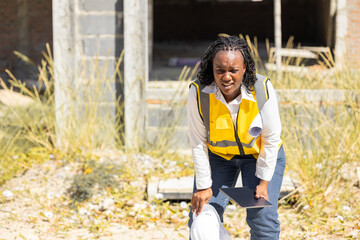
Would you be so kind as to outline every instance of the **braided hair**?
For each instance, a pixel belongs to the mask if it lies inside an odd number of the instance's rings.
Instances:
[[[244,74],[242,83],[246,88],[249,93],[257,80],[256,75],[255,63],[250,53],[250,49],[245,40],[236,36],[230,36],[228,37],[221,37],[219,38],[211,44],[203,55],[201,59],[200,69],[197,76],[201,84],[208,85],[212,84],[214,80],[213,69],[213,60],[217,52],[222,51],[240,51],[242,55],[246,66],[246,70]]]

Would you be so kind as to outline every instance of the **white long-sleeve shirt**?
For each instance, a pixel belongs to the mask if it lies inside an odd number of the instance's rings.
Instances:
[[[264,104],[263,108],[259,114],[254,120],[250,127],[249,133],[254,136],[261,134],[261,146],[259,156],[257,160],[255,176],[263,180],[270,181],[273,175],[277,159],[278,148],[281,141],[280,137],[281,131],[281,124],[279,115],[277,97],[274,89],[270,81],[267,83],[269,96],[268,101]],[[196,178],[196,185],[197,189],[205,189],[212,186],[211,173],[208,154],[206,131],[204,124],[199,114],[197,102],[197,95],[195,86],[191,86],[188,97],[187,111],[189,130],[189,136],[192,152]],[[255,101],[251,93],[247,93],[245,86],[241,85],[241,94],[231,102],[227,103],[220,90],[215,83],[205,87],[202,91],[206,93],[215,93],[215,97],[227,106],[232,117],[233,122],[235,126],[238,111],[242,99]]]

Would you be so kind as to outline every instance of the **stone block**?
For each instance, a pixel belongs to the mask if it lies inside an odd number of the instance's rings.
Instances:
[[[95,55],[93,59],[88,59],[83,63],[87,65],[86,66],[82,66],[87,69],[87,75],[86,77],[90,79],[93,78],[100,78],[98,77],[104,78],[104,77],[109,79],[113,77],[115,73],[115,69],[116,63],[113,57],[110,57],[106,59],[98,59]]]
[[[187,127],[176,127],[176,125],[173,129],[169,129],[165,128],[158,126],[160,127],[146,127],[146,134],[147,140],[149,143],[153,143],[161,141],[164,141],[170,146],[169,149],[177,149],[175,150],[184,149],[189,149],[190,145],[188,135],[188,131]]]
[[[170,126],[174,125],[179,126],[187,126],[187,123],[186,110],[185,106],[180,107],[162,106],[163,105],[148,104],[147,108],[148,126]]]
[[[124,42],[120,39],[117,39],[113,37],[107,37],[105,38],[84,38],[82,41],[83,52],[85,56],[104,56],[104,57],[108,56],[112,57],[116,56],[120,56],[122,49],[123,51],[123,46],[122,42]]]
[[[80,4],[80,8],[85,11],[115,11],[117,4],[117,2],[121,2],[123,1],[115,0],[101,0],[103,1],[95,0],[83,0]]]
[[[117,33],[122,32],[122,19],[123,19],[121,14],[102,14],[100,15],[83,15],[79,16],[79,29],[80,27],[79,33],[83,35],[96,35],[107,34],[114,35]]]

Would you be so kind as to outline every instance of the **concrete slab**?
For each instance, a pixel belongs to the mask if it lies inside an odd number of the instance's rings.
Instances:
[[[185,177],[168,179],[164,180],[158,179],[154,179],[148,183],[147,189],[148,196],[150,199],[155,197],[160,196],[165,199],[172,200],[190,200],[192,196],[193,187],[194,181],[193,176],[187,176]],[[283,183],[281,189],[279,199],[296,189],[294,182],[289,175],[285,175],[283,179]],[[238,180],[235,187],[242,187],[241,177],[240,174]]]
[[[7,106],[27,106],[34,103],[34,100],[31,98],[20,93],[9,90],[3,89],[1,90],[0,91],[0,103],[1,103]]]

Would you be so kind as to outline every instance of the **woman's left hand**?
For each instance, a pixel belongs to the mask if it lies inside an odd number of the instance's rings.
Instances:
[[[255,194],[255,198],[263,198],[269,201],[267,188],[269,181],[261,180],[260,181],[260,182],[258,186],[256,187]]]

